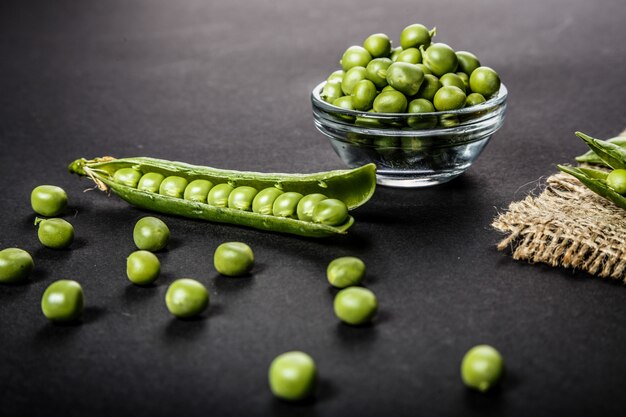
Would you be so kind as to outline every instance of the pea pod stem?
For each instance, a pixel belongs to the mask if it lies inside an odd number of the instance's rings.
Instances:
[[[139,190],[113,181],[113,174],[120,168],[133,168],[143,173],[157,172],[167,176],[180,176],[189,180],[198,179],[206,179],[214,184],[227,183],[234,187],[249,186],[259,190],[269,187],[275,187],[284,191],[295,191],[304,195],[318,193],[343,201],[350,210],[358,207],[370,199],[375,189],[375,164],[369,164],[355,169],[323,172],[312,174],[287,174],[232,171],[143,157],[117,159],[109,157],[91,159],[78,159],[70,164],[68,171],[91,178],[100,190],[113,192],[126,201],[138,207],[158,212],[186,217],[246,226],[264,230],[296,234],[301,236],[320,237],[345,233],[355,220],[350,216],[343,225],[334,226],[216,206]]]

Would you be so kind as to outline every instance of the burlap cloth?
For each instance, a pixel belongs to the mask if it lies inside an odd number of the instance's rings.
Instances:
[[[576,178],[564,173],[557,173],[547,178],[545,188],[538,196],[530,195],[520,201],[511,203],[507,211],[498,215],[491,226],[507,235],[497,246],[499,250],[510,249],[514,259],[545,263],[550,265],[583,270],[591,274],[626,281],[626,211],[594,193],[579,182]],[[626,137],[626,130],[619,135]]]

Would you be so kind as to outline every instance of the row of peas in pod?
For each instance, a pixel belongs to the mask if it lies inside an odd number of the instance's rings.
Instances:
[[[497,95],[501,84],[499,76],[492,68],[482,65],[474,54],[464,51],[455,51],[445,43],[432,43],[437,29],[430,30],[422,24],[412,24],[403,29],[400,36],[400,46],[393,48],[389,37],[381,32],[367,37],[361,46],[357,45],[351,46],[344,52],[340,62],[342,69],[335,71],[328,77],[320,95],[322,99],[334,105],[345,109],[381,113],[424,113],[455,110],[480,104]]]
[[[347,205],[341,200],[330,198],[320,193],[313,193],[306,196],[297,192],[287,192],[275,187],[268,187],[261,190],[248,186],[241,186],[235,187],[229,183],[214,184],[210,181],[205,179],[189,179],[179,176],[165,176],[161,173],[153,172],[143,173],[133,168],[122,168],[115,171],[113,178],[115,182],[146,192],[164,195],[219,207],[253,212],[258,214],[296,219],[303,221],[335,226],[344,224],[349,217]]]

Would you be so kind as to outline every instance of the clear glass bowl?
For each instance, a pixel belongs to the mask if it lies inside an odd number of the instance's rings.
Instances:
[[[417,114],[375,113],[347,110],[327,103],[319,95],[326,82],[322,82],[313,89],[311,96],[315,125],[318,130],[328,137],[336,153],[350,168],[374,162],[377,166],[377,181],[380,185],[399,187],[421,187],[444,183],[458,176],[468,169],[485,147],[492,135],[502,126],[506,111],[507,89],[503,83],[496,97],[478,105],[453,111],[437,112]]]

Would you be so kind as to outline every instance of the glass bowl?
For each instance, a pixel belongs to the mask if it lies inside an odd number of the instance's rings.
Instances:
[[[376,113],[348,110],[327,103],[320,96],[325,80],[313,89],[311,96],[315,127],[328,138],[336,153],[350,168],[370,163],[377,164],[377,184],[396,187],[425,187],[446,182],[458,176],[470,167],[485,147],[492,135],[502,126],[506,112],[507,88],[502,83],[498,94],[481,104],[457,110],[417,114],[399,113]]]

